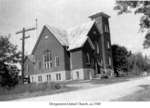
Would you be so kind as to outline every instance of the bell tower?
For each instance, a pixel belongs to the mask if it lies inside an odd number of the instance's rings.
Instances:
[[[109,20],[110,16],[102,12],[98,12],[100,13],[97,13],[93,15],[89,16],[90,19],[95,21],[96,23],[96,25],[100,34],[102,50],[103,69],[102,68],[103,72],[102,71],[103,75],[106,75],[110,77],[113,76],[114,71],[113,66],[112,54],[111,45],[110,33],[109,24]]]

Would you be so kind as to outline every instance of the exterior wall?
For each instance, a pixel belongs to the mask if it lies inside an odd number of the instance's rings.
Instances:
[[[72,70],[71,73],[72,80],[84,80],[84,73],[83,69],[74,69],[76,70]],[[79,74],[79,78],[77,75],[77,71]]]
[[[67,71],[65,72],[66,80],[71,80],[71,71]]]
[[[90,80],[94,78],[94,69],[86,68],[88,69],[84,69],[84,79],[86,80]]]
[[[31,83],[39,83],[48,82],[59,81],[63,81],[68,80],[66,75],[68,75],[66,74],[71,72],[67,71],[58,71],[56,72],[46,73],[42,73],[38,74],[30,75],[30,79]],[[56,78],[56,74],[61,74],[61,80],[57,80]],[[51,80],[47,80],[47,75],[51,75]],[[38,76],[42,76],[42,81],[38,81]]]
[[[79,48],[71,51],[69,53],[66,49],[66,47],[63,47],[53,35],[46,27],[44,27],[42,33],[40,34],[40,38],[35,50],[33,54],[35,56],[36,60],[36,61],[35,65],[30,63],[28,60],[25,64],[29,64],[31,66],[29,70],[31,70],[29,72],[31,83],[32,81],[32,76],[33,78],[33,82],[39,82],[38,80],[38,76],[42,75],[42,82],[46,82],[47,80],[47,75],[51,75],[52,81],[56,81],[56,74],[60,73],[62,77],[61,80],[61,81],[73,79],[71,80],[83,80],[92,79],[94,76],[95,68],[95,64],[94,66],[90,65],[88,65],[85,63],[86,59],[85,57],[85,53],[88,52],[90,53],[90,58],[92,59],[94,58],[94,63],[95,63],[97,58],[103,59],[103,65],[110,73],[111,74],[112,72],[113,71],[108,68],[110,67],[113,69],[112,55],[111,48],[110,32],[107,32],[107,34],[104,30],[104,25],[106,25],[109,27],[108,19],[103,17],[104,16],[100,16],[96,18],[95,17],[96,25],[95,27],[94,25],[88,35],[91,39],[93,43],[97,42],[99,46],[99,54],[96,54],[95,56],[95,52],[91,49],[89,44],[86,42],[83,48]],[[52,64],[53,64],[52,68],[48,69],[45,69],[43,59],[44,51],[49,50],[52,52]],[[59,58],[59,64],[61,64],[57,67],[53,66],[55,65],[55,56],[58,56]],[[109,66],[109,56],[111,59],[111,66]],[[107,48],[107,42],[109,42],[110,46],[110,48]],[[41,62],[41,68],[39,68],[39,62]],[[96,31],[96,35],[92,34],[95,30]],[[48,35],[50,37],[46,38],[44,37]],[[77,72],[79,72],[78,76],[77,77]],[[99,57],[94,57],[96,56],[98,56]]]
[[[27,58],[24,65],[24,70],[25,74],[24,72],[25,76],[30,75],[34,73],[34,66],[33,62],[32,62]],[[27,68],[28,65],[28,70]]]
[[[65,47],[64,49],[64,53],[65,65],[65,70],[70,70],[70,52],[68,51],[66,51]]]
[[[93,78],[94,74],[94,70],[89,68],[88,70],[88,68],[86,69],[80,68],[82,69],[78,69],[72,70],[71,74],[72,78],[72,80],[91,80]],[[79,75],[76,74],[79,73]]]
[[[109,26],[108,17],[102,16],[104,15],[98,15],[100,16],[95,16],[97,17],[91,19],[94,19],[96,21],[96,25],[100,34],[101,34],[102,52],[103,63],[103,67],[105,70],[106,73],[108,69],[108,68],[112,68],[113,71],[113,63],[112,59],[111,44],[110,35]],[[109,42],[110,46],[109,50],[107,47],[107,42]],[[108,27],[108,31],[106,33],[105,29],[105,25],[106,26]],[[108,60],[109,62],[109,60],[109,56],[111,59],[111,64],[110,66]]]
[[[83,53],[81,49],[78,49],[74,50],[70,52],[71,56],[71,70],[83,68],[83,58],[82,53]]]
[[[94,25],[92,29],[91,30],[88,35],[92,42],[95,48],[94,50],[91,48],[88,42],[86,42],[83,48],[83,62],[84,68],[90,68],[94,69],[94,74],[97,75],[95,74],[100,74],[103,72],[101,71],[102,65],[102,58],[103,60],[102,53],[102,48],[101,35],[98,30],[96,26]],[[86,59],[86,54],[87,52],[90,56],[90,64],[87,64],[86,61],[87,57]],[[98,51],[100,52],[97,52],[97,43],[98,45]]]
[[[105,55],[106,59],[105,57],[106,61],[105,59],[106,63],[106,68],[112,68],[113,70],[113,65],[112,56],[111,43],[110,34],[110,30],[109,32],[105,32],[105,29],[103,34],[104,36],[104,45],[105,51]],[[103,18],[103,26],[104,24],[108,26],[108,31],[109,29],[109,23],[107,18]],[[111,66],[109,63],[109,57],[111,60]],[[108,47],[108,42],[110,46],[110,48],[108,48]],[[104,29],[104,28],[103,27],[103,29]]]
[[[54,72],[61,71],[65,70],[65,60],[64,49],[60,43],[58,41],[49,30],[45,27],[44,28],[42,32],[37,46],[36,49],[33,54],[34,55],[36,59],[35,70],[34,74],[46,73],[50,72]],[[52,66],[53,64],[52,68],[48,69],[45,69],[44,64],[43,58],[44,54],[44,50],[45,52],[46,50],[50,50],[52,53]],[[57,67],[55,67],[55,56],[58,56],[59,58],[59,64],[61,64]],[[39,69],[38,63],[41,62],[41,69]],[[50,36],[46,39],[45,40],[45,36],[49,35],[47,36]]]
[[[82,52],[83,60],[83,68],[93,68],[92,64],[88,64],[86,63],[87,59],[86,54],[87,52],[90,56],[90,60],[94,58],[91,56],[94,56],[92,53],[91,49],[88,43],[86,41],[86,43],[83,48],[83,54]]]

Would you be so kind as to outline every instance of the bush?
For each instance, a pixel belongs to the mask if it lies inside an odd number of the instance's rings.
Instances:
[[[47,82],[43,83],[34,83],[21,85],[21,84],[14,87],[15,88],[8,89],[0,87],[0,95],[13,94],[23,93],[28,92],[30,93],[38,91],[39,91],[54,90],[63,88],[63,85],[59,84],[61,83],[52,82],[48,83]]]
[[[55,89],[60,89],[61,87],[61,85],[57,83],[55,86]]]

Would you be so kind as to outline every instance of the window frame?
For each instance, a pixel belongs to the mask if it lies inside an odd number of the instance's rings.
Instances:
[[[86,64],[90,64],[90,55],[87,51],[86,56]]]
[[[79,71],[76,71],[77,80],[78,79],[80,79],[80,76]]]
[[[44,64],[43,62],[44,65],[44,69],[51,69],[53,67],[52,58],[52,52],[49,50],[48,50],[44,53],[43,58],[43,60]]]
[[[55,56],[55,67],[61,66],[60,65],[59,57],[57,56]]]
[[[57,73],[56,75],[56,79],[57,81],[61,80],[61,73]]]
[[[100,50],[98,42],[96,42],[96,51],[98,55],[100,52]]]
[[[42,82],[42,76],[40,76],[42,75],[38,76],[38,82]]]
[[[47,81],[51,81],[51,75],[49,74],[45,76],[47,76]]]
[[[105,24],[104,27],[104,31],[108,33],[109,33],[109,28],[107,24]]]
[[[110,44],[108,40],[107,43],[107,48],[110,49]]]
[[[26,67],[27,73],[29,73],[29,64],[27,64]]]
[[[38,63],[39,70],[41,70],[42,66],[42,64],[40,60]]]
[[[110,56],[109,55],[109,60],[108,60],[110,67],[112,65],[112,61]]]

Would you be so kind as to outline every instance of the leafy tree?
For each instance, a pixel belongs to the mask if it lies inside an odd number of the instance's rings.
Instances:
[[[140,31],[143,32],[146,30],[145,40],[143,44],[144,48],[149,48],[150,46],[150,32],[148,30],[150,27],[150,1],[131,1],[125,0],[127,1],[116,0],[116,3],[114,7],[115,8],[113,9],[118,11],[118,15],[120,15],[124,13],[129,13],[134,12],[136,14],[141,14],[142,16],[140,20]]]
[[[148,58],[144,57],[141,53],[136,53],[138,54],[132,54],[132,55],[128,57],[128,67],[129,65],[128,70],[133,72],[137,74],[141,73],[141,72],[149,70],[150,66],[147,61],[148,61]]]
[[[114,71],[117,77],[118,75],[119,77],[119,71],[122,71],[127,72],[128,66],[128,61],[127,56],[128,58],[129,53],[126,48],[115,44],[113,45],[112,46],[112,53],[113,57]]]
[[[11,38],[8,36],[0,36],[0,85],[3,86],[11,87],[15,85],[16,83],[17,85],[17,80],[18,70],[16,66],[12,64],[20,62],[20,52],[17,51],[17,46],[13,45],[10,41],[9,39]]]

